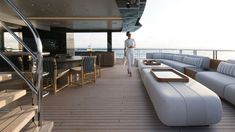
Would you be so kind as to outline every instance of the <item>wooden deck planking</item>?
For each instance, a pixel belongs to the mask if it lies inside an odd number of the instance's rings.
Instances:
[[[44,118],[47,120],[54,120],[55,124],[53,131],[59,132],[64,131],[68,131],[103,132],[107,131],[110,132],[129,132],[133,131],[138,132],[151,132],[155,131],[162,132],[185,132],[189,131],[206,132],[218,132],[222,131],[229,132],[235,130],[235,111],[234,106],[224,101],[223,104],[224,111],[222,120],[217,124],[209,126],[195,127],[167,127],[160,122],[151,103],[146,90],[139,77],[137,69],[136,68],[132,78],[128,77],[125,69],[120,65],[116,65],[115,67],[102,69],[102,77],[98,79],[96,83],[83,86],[85,87],[72,86],[59,92],[57,95],[53,95],[44,99],[43,112]]]
[[[152,105],[140,79],[137,72],[134,73],[134,77],[131,78],[127,76],[126,70],[119,66],[115,66],[114,68],[106,68],[102,70],[102,77],[98,79],[95,84],[90,84],[83,86],[85,87],[72,86],[60,92],[56,95],[50,96],[45,99],[43,115],[46,120],[55,120],[55,125],[53,130],[56,131],[91,130],[140,130],[138,129],[147,130],[156,129],[158,125],[163,125],[158,120]]]
[[[132,78],[128,77],[126,70],[120,65],[116,65],[115,67],[102,69],[102,77],[98,79],[96,83],[90,84],[80,87],[73,85],[59,92],[55,95],[51,95],[44,98],[43,105],[43,120],[53,120],[55,124],[54,125],[53,131],[58,132],[134,132],[203,132],[235,132],[235,107],[229,103],[222,100],[223,106],[223,119],[217,124],[209,126],[195,127],[167,127],[160,122],[154,110],[145,88],[140,79],[137,69],[135,70]]]
[[[12,102],[13,102],[18,99],[24,96],[25,94],[26,96],[26,90],[3,90],[2,92],[1,90],[0,97],[0,108],[1,108],[7,105]]]

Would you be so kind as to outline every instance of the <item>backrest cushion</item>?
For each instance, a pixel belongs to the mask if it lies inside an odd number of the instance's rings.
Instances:
[[[217,68],[217,72],[218,72],[228,75],[235,77],[235,64],[224,62],[220,62],[219,66]]]
[[[43,70],[44,72],[48,72],[49,73],[47,77],[46,75],[45,78],[49,78],[53,79],[55,70],[57,70],[57,66],[56,61],[54,57],[44,57],[43,60]]]
[[[191,55],[187,55],[187,57],[198,58],[200,59],[195,59],[199,62],[197,62],[197,66],[196,64],[195,66],[205,69],[209,69],[210,62],[210,58],[209,57],[199,56]]]
[[[146,53],[146,59],[153,59],[153,53]]]
[[[164,59],[173,60],[173,54],[172,54],[164,53],[166,54],[161,54],[165,56],[163,57]]]
[[[185,56],[183,60],[183,62],[188,64],[193,65],[198,67],[202,67],[202,66],[203,62],[202,64],[203,60],[202,58],[197,58]]]
[[[184,56],[178,55],[173,55],[173,60],[180,62],[182,62],[184,58]]]
[[[155,53],[151,56],[154,57],[151,59],[162,59],[162,54],[160,53]]]
[[[83,56],[83,72],[86,73],[94,72],[95,71],[96,57],[97,56]]]
[[[235,64],[235,60],[229,59],[231,60],[226,61],[229,63]]]

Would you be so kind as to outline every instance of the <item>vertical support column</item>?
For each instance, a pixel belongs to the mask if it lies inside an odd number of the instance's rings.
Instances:
[[[107,34],[107,51],[110,52],[112,51],[112,32],[108,31]]]
[[[3,52],[4,48],[4,32],[2,27],[0,27],[0,50],[2,50]]]
[[[75,34],[73,33],[66,33],[66,40],[67,54],[72,55],[70,56],[75,56],[75,42],[74,44],[75,40],[74,42]]]
[[[179,54],[182,54],[183,52],[181,48],[179,51]]]
[[[217,50],[213,50],[213,59],[216,60],[217,60]]]
[[[197,50],[193,50],[193,55],[197,55]]]

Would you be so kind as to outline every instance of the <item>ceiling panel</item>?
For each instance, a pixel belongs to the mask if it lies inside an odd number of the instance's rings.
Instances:
[[[70,30],[95,30],[95,31],[99,30],[120,31],[124,31],[134,27],[139,17],[141,16],[143,11],[140,11],[139,9],[143,10],[144,4],[145,6],[145,1],[139,0],[131,0],[132,4],[130,8],[126,8],[126,0],[26,0],[12,0],[16,5],[28,18],[31,22],[39,28],[49,30],[56,27],[62,28]],[[6,21],[18,24],[22,24],[16,19],[17,17],[13,11],[3,2],[5,1],[0,1],[0,13],[4,14],[0,16],[0,19]]]
[[[120,16],[117,5],[115,0],[26,0],[13,0],[16,5],[22,9],[23,13],[27,15],[28,16],[35,16],[39,17],[46,16]]]

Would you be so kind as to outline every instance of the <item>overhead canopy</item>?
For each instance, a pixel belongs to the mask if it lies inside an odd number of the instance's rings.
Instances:
[[[60,29],[68,31],[134,31],[141,27],[139,20],[143,13],[146,2],[146,0],[85,0],[12,0],[16,5],[27,17],[37,28],[47,30],[56,29]],[[9,7],[5,4],[3,0],[0,3],[0,19],[9,23],[13,23],[19,25],[23,25],[23,24]]]

